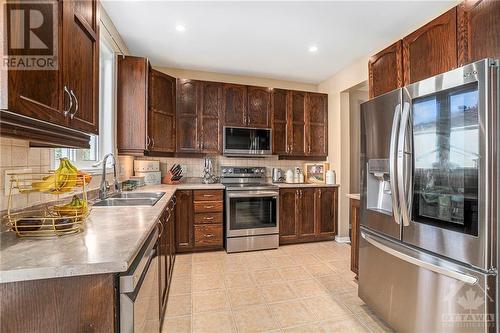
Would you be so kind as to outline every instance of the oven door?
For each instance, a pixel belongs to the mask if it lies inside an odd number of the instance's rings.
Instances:
[[[492,233],[495,229],[495,198],[498,190],[495,181],[498,172],[494,147],[499,142],[495,108],[497,97],[495,85],[497,68],[488,60],[483,60],[432,78],[404,87],[402,119],[398,151],[398,179],[401,213],[403,221],[403,241],[434,253],[486,270],[494,267],[495,253]]]
[[[278,221],[278,208],[279,193],[276,191],[228,191],[226,197],[227,236],[232,237],[258,235],[275,234],[279,232]]]

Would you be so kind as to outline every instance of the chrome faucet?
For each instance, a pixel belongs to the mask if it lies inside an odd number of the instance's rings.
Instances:
[[[102,177],[100,186],[99,191],[99,199],[103,200],[107,198],[108,196],[108,192],[110,188],[110,186],[107,180],[106,179],[106,166],[108,157],[112,156],[113,160],[113,173],[114,181],[113,183],[115,192],[121,193],[121,188],[119,183],[117,179],[116,168],[116,161],[115,156],[111,153],[107,153],[101,161],[92,166],[96,167],[102,164]]]

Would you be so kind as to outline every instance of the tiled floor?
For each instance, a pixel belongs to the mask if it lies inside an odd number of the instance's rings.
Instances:
[[[385,332],[390,331],[382,321],[375,316],[357,296],[357,284],[349,267],[350,245],[340,244],[332,241],[283,246],[276,250],[228,254],[223,251],[178,255],[176,259],[163,333],[186,332],[198,333],[249,332]]]

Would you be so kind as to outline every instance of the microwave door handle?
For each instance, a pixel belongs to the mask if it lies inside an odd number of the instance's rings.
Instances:
[[[401,213],[401,217],[403,222],[403,226],[410,226],[410,200],[409,193],[411,174],[410,176],[411,171],[407,162],[408,157],[411,157],[411,152],[407,151],[406,150],[407,139],[410,116],[410,104],[406,101],[403,105],[403,109],[401,119],[401,123],[399,131],[397,158],[397,171],[399,202]],[[411,142],[411,137],[408,143]]]
[[[397,224],[401,224],[401,218],[397,183],[398,183],[397,174],[397,145],[398,133],[401,117],[401,104],[398,104],[395,108],[391,133],[390,146],[390,164],[389,169],[391,192],[391,196],[393,209],[393,213],[394,219]]]

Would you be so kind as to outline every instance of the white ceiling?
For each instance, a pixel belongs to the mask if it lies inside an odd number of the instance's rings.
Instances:
[[[160,66],[315,83],[323,81],[347,65],[360,58],[374,53],[452,7],[458,1],[386,1],[288,2],[211,2],[123,1],[104,0],[103,5],[133,55],[149,57],[153,66]],[[310,45],[317,45],[318,49],[316,53],[307,52]],[[175,27],[180,24],[185,26],[185,32],[178,32]]]

